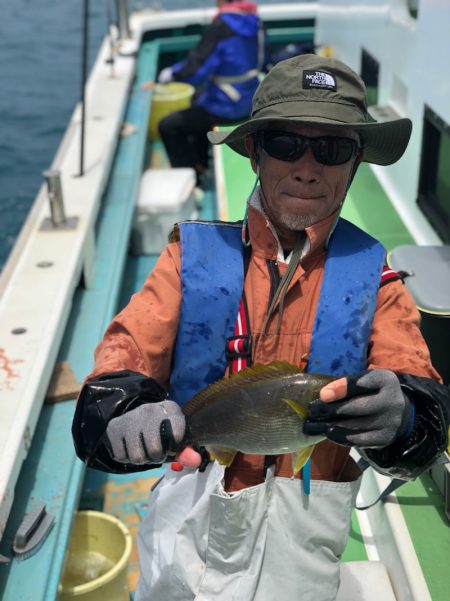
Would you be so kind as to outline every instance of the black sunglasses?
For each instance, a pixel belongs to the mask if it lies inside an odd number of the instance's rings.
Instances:
[[[289,132],[271,130],[259,131],[257,137],[260,146],[267,154],[273,158],[284,161],[294,161],[303,156],[309,146],[317,162],[325,165],[332,166],[340,165],[346,163],[356,155],[358,148],[358,144],[356,140],[347,137],[331,136],[322,136],[313,138]]]

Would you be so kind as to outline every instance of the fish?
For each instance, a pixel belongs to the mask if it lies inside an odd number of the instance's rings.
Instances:
[[[215,382],[192,397],[183,407],[186,423],[186,433],[184,442],[187,446],[206,447],[211,457],[220,463],[229,466],[237,453],[273,455],[292,453],[293,459],[293,469],[296,474],[309,458],[316,444],[326,437],[303,434],[303,423],[309,417],[309,404],[319,398],[320,389],[337,378],[329,375],[304,373],[298,366],[285,361],[275,361],[266,365],[256,364]]]

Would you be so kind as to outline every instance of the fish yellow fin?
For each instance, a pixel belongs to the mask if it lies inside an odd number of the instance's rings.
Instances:
[[[298,402],[294,400],[288,399],[282,399],[283,402],[287,404],[299,415],[305,419],[309,418],[309,411]]]
[[[295,453],[292,453],[292,457],[293,469],[294,475],[296,475],[306,463],[310,457],[316,445],[310,445],[299,450]]]
[[[231,465],[238,450],[215,447],[217,448],[208,448],[208,450],[211,460],[215,460],[221,465],[228,467]]]

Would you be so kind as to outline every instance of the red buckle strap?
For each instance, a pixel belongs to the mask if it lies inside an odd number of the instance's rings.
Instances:
[[[390,282],[402,279],[402,274],[393,270],[389,266],[385,265],[383,269],[381,277],[380,286],[381,287]]]
[[[231,373],[237,372],[243,369],[251,363],[252,347],[252,341],[248,326],[247,312],[244,297],[240,302],[239,311],[234,330],[234,335],[226,340],[225,353],[230,366]]]
[[[231,360],[235,358],[246,358],[251,356],[251,335],[239,335],[237,336],[233,336],[227,339],[226,354],[227,359]]]

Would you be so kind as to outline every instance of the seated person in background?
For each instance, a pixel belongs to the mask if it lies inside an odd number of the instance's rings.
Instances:
[[[195,48],[190,51],[186,59],[161,71],[158,78],[159,83],[167,83],[173,81],[188,83],[198,88],[191,108],[169,114],[159,123],[159,132],[166,149],[172,167],[193,167],[196,171],[198,184],[201,175],[207,168],[209,147],[206,133],[218,123],[233,123],[244,119],[250,114],[252,97],[259,83],[258,75],[266,63],[265,39],[262,23],[256,12],[256,4],[248,2],[216,0],[219,11]]]

